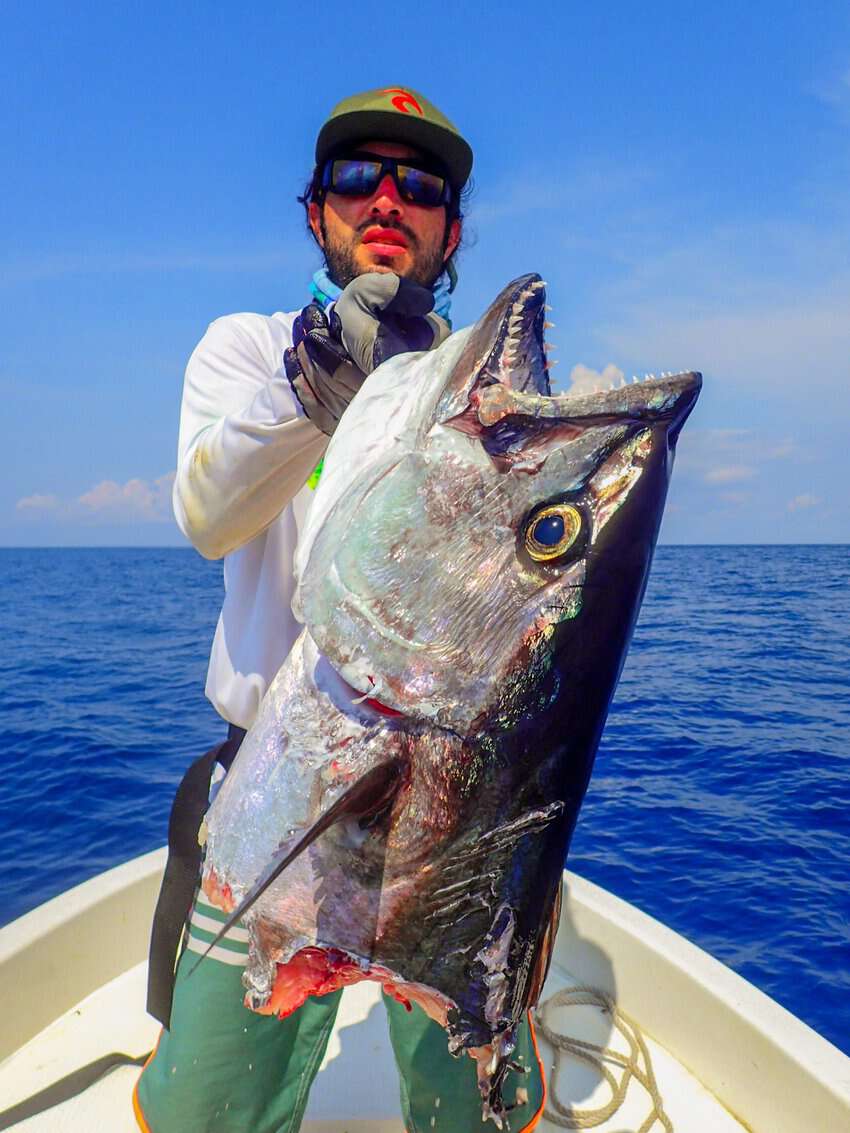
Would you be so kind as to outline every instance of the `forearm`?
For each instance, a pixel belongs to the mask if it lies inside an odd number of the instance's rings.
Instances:
[[[189,448],[177,472],[174,488],[174,506],[178,524],[188,539],[207,558],[219,558],[242,545],[264,530],[280,513],[303,486],[323,453],[327,440],[305,416],[282,421],[252,419],[249,414],[227,417],[205,429]]]
[[[259,316],[229,316],[212,324],[188,363],[184,386],[173,502],[178,526],[203,556],[216,559],[240,547],[268,527],[304,485],[327,445],[327,439],[304,415],[282,371],[283,337]]]

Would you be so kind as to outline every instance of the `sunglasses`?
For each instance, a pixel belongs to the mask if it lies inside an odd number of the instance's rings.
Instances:
[[[403,199],[414,204],[434,207],[447,204],[451,198],[451,188],[445,176],[393,158],[369,154],[329,160],[324,167],[322,179],[323,192],[331,191],[344,196],[360,196],[374,194],[385,175],[389,174],[393,179]]]

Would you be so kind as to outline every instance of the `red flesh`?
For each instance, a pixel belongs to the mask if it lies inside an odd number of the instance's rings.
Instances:
[[[365,970],[351,960],[348,955],[336,949],[324,949],[311,946],[301,949],[285,964],[278,964],[274,987],[269,1002],[257,1013],[268,1015],[274,1014],[283,1019],[302,1006],[309,996],[321,996],[363,980],[373,980],[381,983],[386,993],[410,1010],[411,1004],[394,983],[390,972],[379,966],[372,966]]]

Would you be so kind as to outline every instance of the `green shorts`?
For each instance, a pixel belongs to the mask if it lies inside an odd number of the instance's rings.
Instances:
[[[184,952],[178,965],[170,1029],[161,1033],[158,1046],[142,1073],[134,1093],[135,1113],[142,1133],[298,1133],[311,1089],[335,1022],[341,991],[309,1000],[286,1020],[255,1014],[244,1007],[241,979],[247,956],[247,932],[234,928],[188,980],[188,971],[226,918],[201,897],[193,909]],[[474,1061],[466,1056],[455,1058],[448,1054],[446,1033],[415,1006],[411,1012],[384,995],[392,1046],[400,1078],[401,1108],[408,1133],[466,1133],[483,1128]],[[530,1130],[539,1122],[545,1089],[530,1023],[526,1020],[519,1030],[515,1058],[529,1073],[509,1072],[503,1095],[511,1103],[519,1089],[527,1091],[527,1101],[509,1114],[505,1125],[513,1133]]]

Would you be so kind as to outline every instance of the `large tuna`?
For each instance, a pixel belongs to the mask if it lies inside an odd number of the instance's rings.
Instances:
[[[534,275],[509,284],[475,327],[455,334],[433,353],[401,355],[375,370],[347,410],[334,437],[298,550],[296,612],[306,627],[276,678],[209,814],[204,890],[249,927],[250,955],[244,979],[248,1007],[286,1014],[312,995],[364,978],[378,979],[395,996],[418,1003],[445,1027],[450,1050],[476,1058],[484,1115],[503,1125],[502,1087],[518,1022],[539,995],[551,951],[562,867],[644,590],[667,488],[676,437],[699,393],[700,375],[680,374],[584,395],[550,396],[543,348],[544,284]]]

